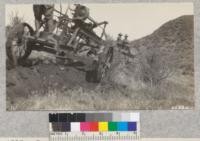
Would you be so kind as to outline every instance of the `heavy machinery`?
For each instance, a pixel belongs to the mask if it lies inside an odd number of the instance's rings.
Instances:
[[[46,32],[45,30],[41,30],[39,37],[35,37],[35,32],[31,26],[27,23],[22,23],[17,25],[13,27],[9,34],[7,38],[6,45],[6,49],[7,55],[9,60],[15,63],[21,62],[28,58],[33,50],[39,51],[43,51],[54,54],[58,58],[71,61],[72,62],[82,62],[86,73],[86,80],[92,82],[100,82],[104,77],[112,62],[113,58],[113,47],[107,44],[106,43],[106,34],[105,30],[108,23],[105,21],[98,23],[94,19],[90,17],[88,8],[80,4],[76,4],[74,9],[66,10],[65,14],[55,9],[54,10],[55,13],[58,13],[57,19],[53,21],[55,28],[53,33]],[[99,35],[93,30],[97,28],[101,29],[101,33]],[[82,7],[82,11],[85,14],[79,13],[78,8]],[[45,29],[45,18],[43,21],[43,29]],[[73,15],[70,18],[70,14]]]

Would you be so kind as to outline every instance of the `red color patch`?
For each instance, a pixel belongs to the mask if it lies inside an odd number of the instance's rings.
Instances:
[[[90,125],[90,131],[98,131],[98,122],[91,122]]]

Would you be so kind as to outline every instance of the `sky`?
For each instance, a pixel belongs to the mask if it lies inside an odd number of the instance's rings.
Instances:
[[[105,31],[110,35],[115,38],[117,37],[118,33],[127,34],[129,35],[129,40],[139,39],[140,38],[150,34],[157,29],[163,24],[169,21],[179,17],[183,15],[193,15],[193,3],[134,3],[124,4],[120,3],[112,4],[114,3],[100,4],[88,4],[83,4],[90,9],[90,16],[94,19],[99,22],[104,21],[108,21],[108,25]],[[10,24],[10,18],[11,13],[17,11],[19,16],[25,18],[23,19],[33,27],[34,27],[34,19],[33,12],[31,4],[6,4],[6,25]],[[63,13],[68,6],[67,4],[62,4]],[[55,7],[58,11],[60,9],[60,5],[56,3]],[[73,8],[73,5],[70,6]]]

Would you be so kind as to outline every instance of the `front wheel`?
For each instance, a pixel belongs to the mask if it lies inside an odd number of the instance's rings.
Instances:
[[[108,47],[110,48],[106,48],[103,53],[99,55],[98,68],[96,70],[96,81],[99,82],[104,78],[105,78],[106,75],[108,70],[111,66],[111,64],[113,60],[113,47]]]
[[[26,23],[20,23],[12,28],[8,35],[6,43],[6,52],[9,60],[16,65],[18,62],[23,60],[27,58],[31,53],[31,45],[27,42],[26,37],[28,36],[32,36],[34,33],[34,31],[32,27]]]
[[[103,53],[100,54],[98,58],[98,62],[97,60],[94,60],[92,65],[93,69],[87,72],[86,73],[86,80],[90,82],[98,83],[101,82],[101,81],[105,76],[107,72],[107,71],[110,67],[113,60],[113,48],[111,47],[107,48],[106,48]]]

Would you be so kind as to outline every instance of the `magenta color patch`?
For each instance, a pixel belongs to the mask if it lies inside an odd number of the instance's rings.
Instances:
[[[82,122],[81,121],[80,126],[81,131],[90,131],[90,122]]]

